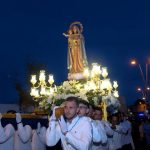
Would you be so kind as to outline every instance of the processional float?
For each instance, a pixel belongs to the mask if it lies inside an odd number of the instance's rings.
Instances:
[[[118,88],[117,80],[112,83],[108,77],[108,72],[106,67],[103,67],[97,63],[92,63],[91,68],[88,64],[86,53],[85,44],[83,33],[83,25],[79,22],[73,22],[70,26],[67,32],[62,34],[68,39],[68,54],[67,58],[68,66],[68,79],[61,84],[57,86],[54,84],[54,80],[53,75],[49,75],[48,81],[46,81],[46,75],[44,70],[41,69],[38,80],[36,75],[31,75],[31,81],[32,85],[30,94],[36,102],[38,102],[40,108],[44,110],[51,109],[52,106],[57,105],[62,105],[65,99],[70,96],[75,96],[80,98],[86,101],[95,106],[98,106],[102,108],[103,112],[104,119],[107,120],[107,109],[111,107],[112,112],[116,111],[119,106],[119,102],[117,98],[119,97],[117,88]]]

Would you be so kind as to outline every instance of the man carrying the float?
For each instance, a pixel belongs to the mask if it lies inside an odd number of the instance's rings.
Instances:
[[[98,145],[106,145],[107,141],[107,138],[105,130],[103,124],[100,122],[102,121],[94,120],[91,118],[87,117],[89,120],[92,126],[92,132],[93,130],[92,135],[93,136],[92,143],[92,149],[98,149],[101,147]],[[88,102],[84,100],[80,100],[79,103],[79,116],[87,116],[87,115],[89,111],[89,104]],[[96,148],[95,146],[96,144]]]
[[[76,150],[74,149],[83,150],[87,150],[90,148],[92,139],[92,128],[90,123],[87,118],[88,117],[82,117],[78,116],[79,107],[78,98],[74,97],[68,97],[65,102],[64,111],[64,115],[62,115],[58,120],[55,116],[55,109],[54,107],[53,114],[50,119],[49,126],[46,133],[46,141],[48,146],[52,146],[56,145],[59,140],[60,138],[61,140],[63,149],[66,150]]]

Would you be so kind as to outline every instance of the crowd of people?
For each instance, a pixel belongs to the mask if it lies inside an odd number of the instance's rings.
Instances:
[[[54,106],[52,114],[49,119],[49,123],[48,128],[41,126],[40,122],[37,123],[37,129],[33,129],[28,125],[23,126],[22,119],[20,113],[16,113],[17,130],[15,130],[12,124],[7,124],[4,128],[1,122],[2,116],[0,113],[0,150],[42,150],[51,149],[55,146],[60,142],[62,143],[54,149],[58,150],[106,150],[135,150],[134,144],[131,133],[132,127],[125,114],[121,113],[114,114],[109,116],[107,121],[102,119],[103,114],[100,107],[94,107],[87,102],[83,100],[79,99],[75,97],[68,97],[65,101],[63,106],[64,112],[58,119],[55,112],[58,106]]]
[[[144,150],[142,149],[150,150],[150,120],[149,115],[147,118],[147,115],[142,116],[144,117],[136,117],[135,119],[131,119],[132,126],[133,130],[132,130],[133,132],[132,133],[134,140],[135,146],[136,144],[136,149],[139,150]]]

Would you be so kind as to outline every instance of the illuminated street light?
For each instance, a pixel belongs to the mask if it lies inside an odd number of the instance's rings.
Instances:
[[[150,87],[147,87],[143,90],[140,86],[139,88],[138,86],[137,91],[142,93],[142,99],[144,100],[148,99],[148,92],[150,91]]]
[[[136,65],[137,64],[136,60],[131,60],[131,65]]]
[[[130,63],[132,64],[130,65],[138,65],[138,66],[140,70],[141,76],[145,86],[146,88],[146,80],[144,76],[143,70],[141,66],[136,59],[132,59]],[[146,72],[146,74],[147,74],[147,73]]]
[[[141,88],[137,88],[138,91],[142,91],[142,89]]]
[[[145,94],[142,88],[140,86],[139,88],[138,86],[137,91],[142,93],[142,97],[145,97]]]
[[[146,73],[144,76],[144,73],[140,63],[135,59],[132,59],[130,62],[130,64],[135,66],[135,65],[139,67],[141,76],[142,78],[142,80],[144,84],[144,88],[143,89],[141,88],[137,88],[137,91],[142,92],[143,98],[148,100],[148,93],[146,92],[150,91],[150,87],[148,85],[148,65],[150,62],[150,57],[146,63],[146,67],[145,65],[146,70],[145,73]]]
[[[150,87],[145,88],[148,90],[146,91],[150,91]]]
[[[144,97],[141,99],[146,100],[146,98]]]

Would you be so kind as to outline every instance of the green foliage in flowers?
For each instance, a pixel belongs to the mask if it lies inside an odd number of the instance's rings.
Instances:
[[[96,86],[92,84],[95,82],[90,83],[89,81],[84,82],[82,81],[70,80],[72,81],[64,81],[61,86],[56,86],[54,92],[48,96],[43,98],[43,99],[39,101],[39,104],[40,108],[46,109],[46,110],[51,108],[52,105],[56,105],[59,106],[63,103],[66,98],[70,96],[75,96],[80,98],[88,102],[93,105],[97,106],[100,105],[103,100],[105,100],[107,104],[108,105],[109,105],[116,102],[118,100],[113,97],[111,92],[110,94],[107,93],[107,96],[103,94],[107,92],[104,90],[103,91],[99,88],[96,88]],[[113,102],[111,100],[112,98]]]

